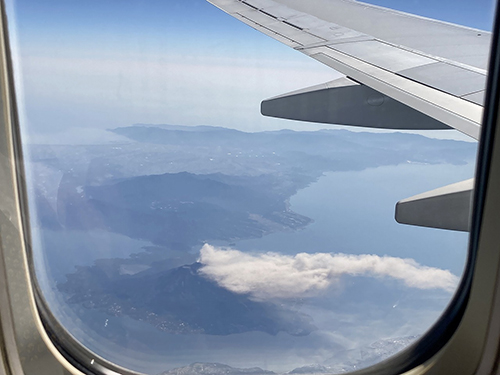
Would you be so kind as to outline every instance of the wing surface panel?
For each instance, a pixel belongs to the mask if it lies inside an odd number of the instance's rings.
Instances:
[[[370,63],[387,70],[395,72],[398,72],[409,69],[436,63],[436,60],[408,51],[374,40],[373,40],[354,43],[345,43],[335,46],[336,50]]]
[[[482,106],[484,105],[484,102],[485,90],[480,90],[478,92],[464,96],[463,98],[467,100]]]
[[[349,0],[276,0],[276,2],[300,12],[306,13],[326,21],[346,27],[398,46],[404,46],[409,49],[418,51],[433,56],[439,56],[448,60],[486,70],[488,62],[491,34],[484,31],[444,22],[360,2]]]
[[[484,89],[486,82],[486,76],[477,72],[441,62],[437,62],[427,65],[415,67],[398,72],[402,76],[422,83],[453,95],[463,97]]]

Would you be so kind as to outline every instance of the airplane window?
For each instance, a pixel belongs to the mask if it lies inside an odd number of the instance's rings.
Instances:
[[[70,356],[88,359],[84,367],[93,370],[111,366],[147,374],[305,374],[350,372],[381,362],[421,339],[440,317],[454,296],[466,265],[470,201],[484,89],[494,3],[421,0],[407,4],[391,0],[370,0],[374,6],[348,1],[248,0],[119,1],[13,0],[7,3],[28,190],[33,264],[45,324]],[[408,13],[384,12],[380,6]],[[341,19],[332,21],[333,7]]]

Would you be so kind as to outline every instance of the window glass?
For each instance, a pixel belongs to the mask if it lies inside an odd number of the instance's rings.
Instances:
[[[337,79],[343,75],[245,25],[204,0],[123,0],[117,1],[17,0],[8,2],[9,18],[28,185],[34,266],[44,302],[70,335],[93,353],[120,366],[148,374],[339,373],[363,368],[392,356],[422,336],[441,315],[454,294],[466,262],[468,233],[400,224],[395,221],[395,204],[400,200],[473,177],[477,141],[455,130],[395,131],[286,120],[261,116],[259,108],[261,100]],[[491,27],[493,4],[489,1],[473,2],[376,0],[374,4],[483,30],[486,38]],[[452,37],[442,50],[454,45]]]

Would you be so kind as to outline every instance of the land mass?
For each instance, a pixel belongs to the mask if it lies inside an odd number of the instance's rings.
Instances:
[[[61,297],[74,310],[97,311],[111,317],[122,316],[150,324],[163,332],[176,335],[203,334],[220,336],[257,331],[276,336],[281,332],[296,336],[307,336],[316,329],[310,317],[278,303],[254,301],[246,295],[232,293],[198,274],[197,252],[203,243],[220,241],[227,244],[244,239],[258,238],[276,232],[300,230],[311,223],[312,219],[291,210],[289,203],[291,197],[329,171],[354,171],[409,163],[463,165],[474,159],[477,145],[471,143],[432,139],[413,134],[393,133],[389,134],[357,133],[341,130],[306,132],[287,131],[248,133],[225,128],[137,125],[111,130],[131,140],[123,143],[100,145],[31,145],[29,165],[34,182],[31,196],[38,212],[34,224],[47,239],[49,231],[53,248],[43,250],[55,274],[57,265],[75,262],[73,253],[85,253],[86,249],[72,244],[90,233],[97,232],[148,243],[148,247],[138,247],[135,255],[125,258],[114,258],[110,255],[90,259],[85,266],[74,263],[68,269],[78,266],[74,272],[52,277],[54,290],[61,290]],[[110,329],[93,322],[83,322],[105,336]],[[119,342],[130,333],[122,332],[112,340]],[[321,367],[295,370],[322,372]],[[346,366],[356,362],[346,354]],[[334,362],[321,364],[329,372]]]
[[[87,308],[97,309],[113,316],[127,315],[135,319],[148,322],[161,331],[174,334],[194,334],[226,335],[254,331],[261,331],[273,335],[283,332],[299,336],[306,335],[315,330],[310,317],[304,314],[286,309],[275,303],[253,301],[247,295],[233,293],[198,273],[201,263],[196,263],[171,269],[168,261],[156,263],[144,270],[134,274],[120,272],[119,263],[108,263],[106,268],[102,263],[92,267],[81,267],[73,274],[68,275],[67,282],[59,284],[59,289],[67,295],[69,303],[81,305]]]

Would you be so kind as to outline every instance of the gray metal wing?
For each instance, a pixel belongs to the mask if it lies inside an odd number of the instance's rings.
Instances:
[[[207,0],[248,25],[346,75],[345,78],[262,101],[261,110],[264,115],[305,121],[397,129],[438,129],[453,128],[477,140],[480,133],[488,57],[491,33],[350,0]],[[400,202],[396,211],[396,220],[424,226],[434,226],[425,214],[412,221],[407,213],[427,209],[429,201],[417,197],[410,202]],[[448,193],[432,192],[432,203],[455,212],[464,212],[456,224],[453,219],[440,227],[464,230],[463,222],[468,222],[469,212],[455,207],[456,199],[449,199]],[[470,199],[470,188],[468,193],[459,195]],[[468,207],[464,200],[460,207]],[[405,218],[400,217],[404,211]]]
[[[488,52],[491,37],[489,33],[429,19],[349,0],[208,0],[213,4],[236,18],[269,36],[327,65],[344,74],[349,78],[461,132],[478,140],[482,110]],[[419,128],[417,122],[412,128]]]

